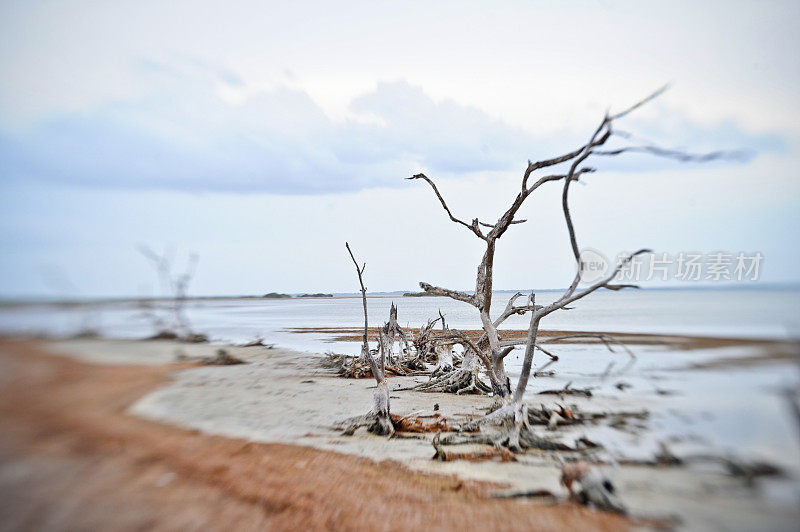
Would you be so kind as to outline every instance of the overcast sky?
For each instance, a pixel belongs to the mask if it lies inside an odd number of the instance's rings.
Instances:
[[[800,184],[797,157],[800,152],[799,43],[800,4],[796,2],[674,2],[656,7],[639,2],[336,2],[228,2],[3,2],[0,14],[0,297],[154,295],[158,283],[137,245],[173,250],[179,267],[192,250],[201,258],[191,291],[194,295],[354,291],[357,287],[343,243],[347,239],[366,262],[369,290],[413,290],[420,280],[469,290],[482,249],[474,235],[448,221],[426,183],[402,179],[421,171],[436,179],[456,216],[494,221],[516,194],[527,162],[572,150],[586,140],[607,109],[620,110],[669,81],[672,89],[618,126],[642,139],[689,150],[742,149],[743,158],[709,164],[679,163],[638,156],[605,162],[572,193],[580,244],[610,255],[646,246],[662,252],[761,252],[763,282],[800,282]],[[530,221],[512,229],[499,243],[495,287],[501,289],[565,287],[573,273],[557,184],[530,199],[520,216]]]

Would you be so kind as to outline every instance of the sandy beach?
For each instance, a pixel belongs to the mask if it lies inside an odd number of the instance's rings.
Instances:
[[[494,500],[487,495],[499,485],[415,472],[394,461],[365,459],[346,453],[317,450],[307,446],[261,443],[148,421],[129,414],[132,403],[168,384],[186,365],[164,364],[88,363],[63,356],[65,344],[51,346],[37,342],[4,340],[0,344],[0,412],[4,429],[0,444],[0,515],[4,530],[36,529],[105,530],[155,529],[160,530],[191,529],[334,529],[345,530],[470,529],[482,522],[481,529],[594,530],[618,530],[628,528],[632,521],[569,504],[552,506],[526,501]],[[89,350],[84,343],[68,347],[84,349],[90,357],[129,350],[148,354],[173,351],[174,346],[131,342],[126,346],[97,340]],[[145,399],[132,409],[140,412],[151,399]],[[269,418],[277,409],[262,415]]]
[[[563,499],[558,463],[547,452],[527,452],[512,462],[434,461],[430,434],[388,439],[360,433],[348,438],[331,428],[339,420],[363,413],[369,406],[374,380],[342,379],[320,365],[321,358],[283,349],[225,347],[226,351],[248,363],[234,366],[203,366],[193,362],[216,352],[218,346],[157,341],[88,339],[55,341],[3,340],[1,351],[3,437],[0,476],[3,520],[9,529],[47,527],[48,522],[79,529],[100,526],[115,528],[225,528],[234,523],[242,527],[363,529],[407,529],[411,527],[442,529],[481,527],[551,529],[611,529],[658,524],[695,530],[750,530],[768,524],[770,529],[791,529],[800,515],[794,502],[768,496],[718,467],[657,467],[650,465],[620,465],[614,469],[615,484],[630,510],[631,520],[547,498],[502,500],[491,496],[518,490],[546,490]],[[491,397],[399,391],[425,377],[392,377],[390,381],[393,414],[412,415],[439,413],[451,421],[481,414],[491,403]],[[570,403],[587,412],[631,410],[625,399],[568,397]],[[564,427],[554,437],[570,442],[584,434],[580,427]],[[556,405],[565,399],[557,396],[536,396],[545,404]],[[502,520],[482,519],[503,507]],[[767,357],[759,363],[777,363]]]

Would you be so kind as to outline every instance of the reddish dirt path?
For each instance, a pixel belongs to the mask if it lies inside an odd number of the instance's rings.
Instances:
[[[128,530],[133,529],[243,529],[430,530],[471,529],[492,530],[617,530],[629,527],[627,520],[572,505],[549,506],[527,501],[489,499],[486,485],[460,482],[452,478],[417,474],[391,463],[377,463],[351,456],[288,445],[268,445],[210,436],[138,419],[123,413],[129,404],[167,379],[175,367],[90,365],[45,353],[40,344],[0,339],[0,529]]]

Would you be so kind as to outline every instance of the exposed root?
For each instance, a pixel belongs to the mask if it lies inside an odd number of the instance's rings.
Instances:
[[[419,375],[425,375],[429,374],[429,370],[421,356],[417,355],[409,356],[405,352],[406,356],[398,359],[395,365],[396,371],[401,372],[400,374],[408,376]]]
[[[563,443],[552,440],[536,435],[529,427],[519,431],[518,440],[519,448],[524,449],[535,449],[553,451],[571,451],[575,449]],[[502,442],[513,449],[514,440],[513,436],[508,436],[510,437]]]
[[[440,377],[431,380],[427,382],[411,388],[413,390],[427,392],[454,393],[459,394],[486,394],[492,391],[491,387],[482,382],[477,375],[477,370],[472,370],[456,369]]]
[[[514,405],[500,405],[498,408],[494,409],[489,413],[482,417],[464,424],[461,428],[462,431],[473,431],[478,430],[481,426],[490,425],[500,426],[505,424],[514,418]]]
[[[444,461],[466,460],[467,461],[482,461],[493,460],[498,458],[503,462],[516,461],[515,454],[505,448],[494,446],[484,450],[469,452],[462,452],[446,450],[440,441],[440,434],[436,434],[432,442],[435,452],[433,459]]]
[[[491,434],[482,433],[478,435],[463,436],[458,443],[490,443],[499,447],[506,447],[514,451],[519,451],[525,449],[535,449],[555,451],[569,451],[574,449],[565,444],[539,436],[533,431],[527,421],[528,413],[526,407],[512,404],[508,404],[477,420],[472,421],[462,425],[461,431],[477,430],[482,426],[493,426],[498,428]],[[453,438],[452,443],[457,442]]]
[[[542,405],[540,409],[533,409],[529,408],[527,420],[530,425],[545,425],[549,428],[554,428],[558,425],[564,426],[582,423],[584,418],[578,413],[571,409],[561,406],[557,409],[550,409]]]
[[[373,378],[372,370],[368,364],[361,362],[360,357],[349,355],[328,353],[322,362],[323,367],[334,369],[340,377],[360,379],[365,378]],[[406,376],[412,374],[399,367],[387,365],[385,369],[386,376]]]
[[[444,376],[455,370],[452,364],[447,363],[445,364],[438,364],[431,373],[431,379],[436,378]]]
[[[366,428],[368,432],[381,436],[390,436],[394,434],[394,427],[389,417],[374,412],[370,412],[366,414],[346,419],[336,425],[334,428],[343,431],[342,435],[347,436],[351,436],[360,428]]]

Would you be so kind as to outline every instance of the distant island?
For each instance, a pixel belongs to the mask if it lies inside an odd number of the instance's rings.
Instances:
[[[316,293],[312,294],[302,294],[296,297],[303,298],[332,298],[334,294],[324,293]]]
[[[437,297],[434,295],[424,291],[420,291],[422,292],[407,292],[403,294],[403,297]]]
[[[272,292],[262,296],[263,298],[274,299],[284,299],[293,297],[291,295],[279,293]]]

